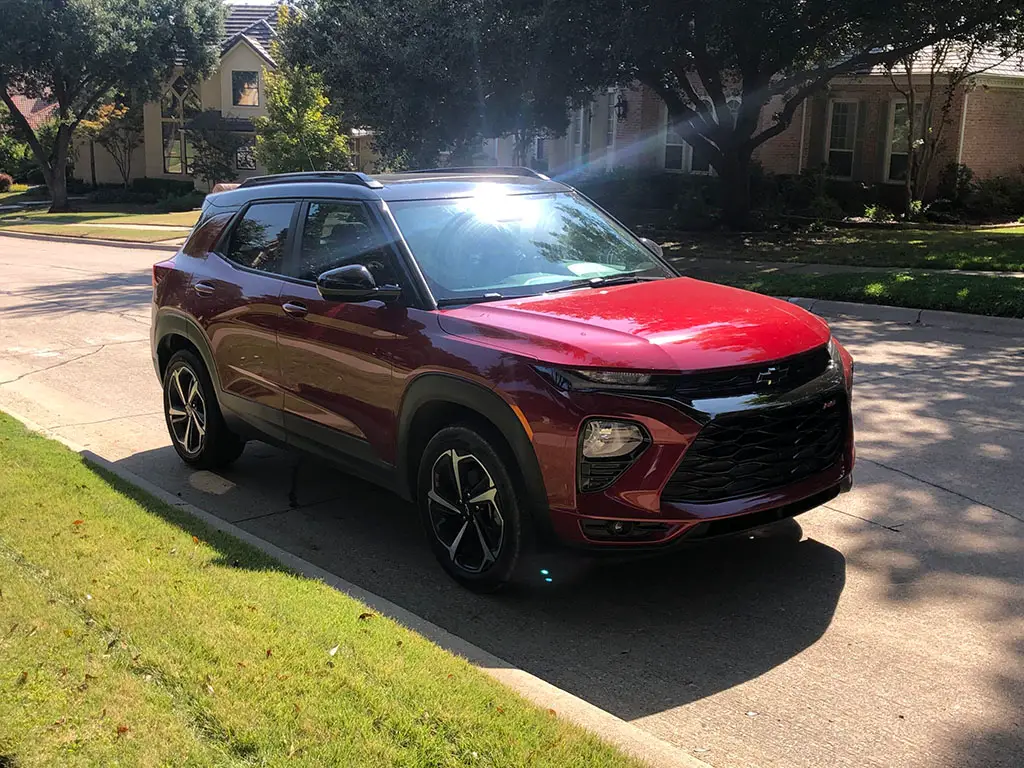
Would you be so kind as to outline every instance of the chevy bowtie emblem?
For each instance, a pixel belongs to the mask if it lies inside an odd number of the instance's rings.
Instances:
[[[773,386],[785,379],[788,374],[788,368],[778,368],[773,366],[766,369],[758,374],[756,384],[763,384],[767,386]]]

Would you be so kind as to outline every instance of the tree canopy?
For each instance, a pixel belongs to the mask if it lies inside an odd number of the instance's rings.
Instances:
[[[265,70],[264,75],[267,109],[267,116],[256,118],[256,159],[272,173],[307,171],[342,170],[349,168],[349,158],[344,127],[340,118],[332,109],[322,76],[310,67],[289,63],[280,45],[274,44],[273,53],[280,66],[275,71]],[[278,31],[285,32],[293,20],[285,5],[280,7],[278,17]]]
[[[583,100],[586,90],[559,74],[534,66],[532,58],[546,33],[539,2],[492,3],[481,0],[311,0],[303,4],[299,22],[287,30],[284,37],[287,58],[322,73],[332,101],[354,126],[374,129],[376,149],[388,163],[432,164],[443,150],[458,155],[476,145],[481,137],[526,136],[545,131],[563,133],[567,124],[566,102]]]
[[[31,146],[52,196],[52,211],[67,208],[66,173],[72,136],[79,124],[99,106],[119,94],[132,93],[143,99],[155,96],[177,66],[192,79],[207,75],[216,63],[222,28],[223,9],[220,0],[4,0],[0,5],[0,27],[5,33],[4,45],[0,47],[0,97],[10,110],[13,123]],[[59,125],[53,155],[47,154],[23,115],[19,112],[11,96],[19,94],[56,100]]]

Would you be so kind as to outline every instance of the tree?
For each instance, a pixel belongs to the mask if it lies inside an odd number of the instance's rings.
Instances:
[[[272,173],[305,171],[344,170],[350,166],[345,132],[339,117],[332,112],[322,76],[307,66],[288,63],[284,51],[275,43],[272,54],[279,64],[277,71],[263,70],[268,114],[255,120],[257,160]],[[281,5],[278,16],[278,30],[283,33],[292,22],[287,6]]]
[[[832,79],[895,61],[939,41],[968,37],[993,40],[1021,26],[1022,13],[1019,0],[949,0],[939,4],[917,0],[812,0],[798,4],[785,0],[561,0],[546,4],[546,26],[554,31],[553,43],[536,55],[535,66],[596,86],[641,82],[656,91],[666,104],[670,121],[694,148],[707,156],[723,183],[725,213],[732,226],[743,226],[749,212],[751,159],[755,148],[787,129],[804,99],[825,88]],[[761,111],[773,100],[780,105],[764,124]]]
[[[82,121],[81,125],[90,141],[100,145],[111,155],[123,180],[124,188],[129,188],[134,151],[143,143],[143,115],[141,107],[137,105],[129,106],[109,103],[99,106],[93,118]]]
[[[207,110],[198,115],[186,124],[185,129],[186,140],[191,147],[191,172],[195,178],[205,182],[211,190],[218,183],[232,181],[238,177],[235,168],[236,151],[242,146],[244,139],[236,133],[231,131],[229,123],[223,118],[218,110]]]
[[[0,4],[0,27],[6,35],[0,51],[0,99],[8,106],[12,120],[33,151],[51,195],[51,211],[68,210],[66,173],[74,131],[98,106],[120,93],[137,93],[141,99],[153,97],[179,64],[190,79],[209,74],[217,59],[223,12],[220,0],[3,0]],[[15,93],[56,100],[58,127],[53,154],[47,153],[24,116],[18,110],[12,98]]]
[[[924,50],[904,57],[886,70],[895,90],[904,97],[903,121],[896,123],[893,144],[902,141],[907,151],[907,167],[904,178],[905,192],[905,217],[910,219],[915,203],[923,198],[929,186],[936,158],[946,147],[945,140],[946,132],[953,122],[953,107],[958,91],[971,79],[1018,56],[1024,45],[1024,26],[1015,33],[1004,36],[998,57],[986,56],[993,41],[985,35],[959,40],[943,40]]]
[[[534,0],[507,5],[479,0],[319,0],[307,0],[297,22],[285,30],[283,38],[287,57],[322,74],[332,101],[353,125],[373,129],[375,149],[388,164],[434,165],[440,152],[451,152],[455,157],[470,154],[482,139],[515,134],[521,147],[540,130],[563,133],[567,124],[567,103],[583,101],[588,87],[533,65],[531,58],[542,36],[548,33],[542,23],[542,2]]]

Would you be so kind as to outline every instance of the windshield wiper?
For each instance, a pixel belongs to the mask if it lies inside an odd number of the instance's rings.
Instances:
[[[642,276],[635,274],[625,274],[622,275],[606,277],[596,277],[585,280],[576,281],[568,284],[549,289],[545,293],[552,293],[565,291],[589,287],[593,288],[627,284],[657,280],[662,279],[661,277],[647,276]]]
[[[505,297],[500,293],[492,292],[487,294],[458,297],[450,297],[436,300],[437,307],[442,307],[467,304],[481,303],[499,300]]]

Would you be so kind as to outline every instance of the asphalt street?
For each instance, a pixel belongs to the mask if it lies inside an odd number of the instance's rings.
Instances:
[[[639,562],[597,562],[556,556],[537,564],[554,572],[554,583],[527,583],[498,596],[476,596],[452,584],[433,562],[408,504],[323,464],[254,443],[231,469],[214,474],[186,469],[169,446],[149,351],[150,265],[166,255],[153,250],[0,238],[0,409],[11,410],[123,466],[175,494],[383,597],[688,751],[716,768],[760,766],[986,766],[1024,766],[1024,338],[852,319],[833,321],[835,332],[858,359],[854,400],[859,458],[855,491],[774,530]]]

